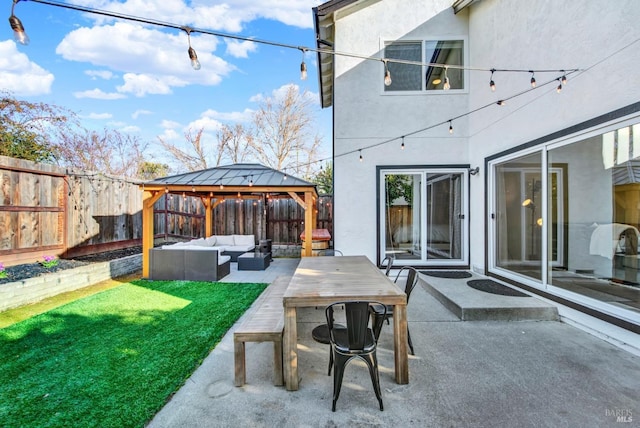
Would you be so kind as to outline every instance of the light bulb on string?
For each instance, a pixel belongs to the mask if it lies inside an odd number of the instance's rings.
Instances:
[[[566,75],[563,75],[561,79],[561,83],[562,85],[566,85],[567,81],[567,79]]]
[[[560,83],[559,84],[556,89],[557,93],[560,93],[562,91],[563,87],[562,79],[558,79]]]
[[[445,67],[444,70],[444,75],[445,73],[443,88],[446,91],[450,90],[450,82],[448,77],[447,74],[448,67]]]
[[[405,148],[405,144],[404,140],[405,138],[403,135],[402,137],[401,150],[404,150]]]
[[[300,67],[300,79],[302,80],[306,80],[307,78],[307,66],[304,60],[306,49],[302,48],[301,47],[302,57],[302,61]]]
[[[385,68],[384,85],[386,86],[390,86],[392,83],[391,74],[388,68],[388,62],[385,58],[383,61]]]
[[[493,79],[493,75],[496,70],[495,69],[491,69],[491,75],[489,84],[490,86],[491,91],[495,92],[496,88],[496,85]]]
[[[359,157],[359,161],[362,162],[363,162],[362,150],[360,149],[359,148],[359,153],[360,153]]]
[[[199,61],[195,50],[191,45],[190,34],[192,30],[193,29],[187,28],[183,29],[187,34],[188,38],[188,42],[189,46],[188,51],[189,58],[191,62],[191,65],[194,70],[198,70],[202,67]]]
[[[534,88],[536,87],[536,80],[534,76],[534,71],[530,71],[531,75],[530,84],[531,82],[531,87]]]
[[[14,15],[14,9],[19,0],[13,0],[13,3],[9,20],[10,25],[14,33],[14,39],[16,42],[26,46],[30,43],[30,39],[26,33],[23,25],[21,21],[18,17]]]
[[[449,133],[452,134],[453,134],[453,131],[452,122],[453,121],[449,120]]]
[[[498,100],[496,104],[500,106],[504,106],[506,103],[506,101],[504,100]]]

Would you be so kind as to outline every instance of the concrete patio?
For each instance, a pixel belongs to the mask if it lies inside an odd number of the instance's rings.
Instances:
[[[569,325],[556,321],[462,321],[428,292],[426,283],[421,281],[411,297],[408,307],[408,317],[416,355],[409,358],[410,383],[406,386],[394,383],[392,329],[386,325],[380,339],[378,354],[385,411],[379,411],[365,365],[355,362],[347,367],[336,413],[331,412],[332,377],[327,376],[328,346],[312,341],[311,330],[325,319],[323,309],[303,309],[299,318],[300,390],[293,392],[272,385],[272,343],[247,343],[247,383],[242,387],[234,387],[233,354],[233,329],[229,332],[195,372],[150,423],[149,427],[224,427],[228,426],[287,427],[385,426],[572,427],[639,426],[640,417],[638,386],[640,382],[640,358]],[[225,282],[263,281],[269,282],[279,275],[292,275],[298,259],[276,259],[266,271],[238,272],[234,267]]]

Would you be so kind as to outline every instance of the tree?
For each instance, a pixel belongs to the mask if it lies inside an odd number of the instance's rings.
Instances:
[[[179,148],[174,144],[166,141],[159,137],[158,138],[161,144],[175,159],[186,171],[195,171],[209,168],[208,167],[206,151],[202,141],[202,136],[204,132],[204,128],[202,128],[193,135],[191,128],[184,134],[190,150],[183,150]]]
[[[304,165],[306,170],[301,172],[306,176],[311,177],[311,168],[317,159],[317,152],[321,141],[318,135],[309,137],[312,126],[312,116],[310,111],[313,100],[305,93],[300,93],[296,85],[288,85],[283,96],[279,97],[275,96],[263,99],[253,117],[253,138],[250,143],[254,153],[260,163],[278,170],[289,169],[295,170],[297,175],[301,174],[300,165]]]
[[[219,162],[225,153],[232,163],[242,163],[251,158],[251,152],[250,150],[253,138],[251,131],[247,129],[241,124],[236,124],[234,127],[224,124],[218,132],[218,148]]]
[[[138,137],[122,133],[116,130],[105,129],[102,133],[81,129],[81,130],[61,136],[60,141],[54,144],[59,164],[70,167],[91,171],[96,171],[115,176],[136,177],[144,161],[143,153],[146,148],[146,144],[141,143]]]
[[[311,181],[318,186],[318,192],[321,194],[325,194],[329,195],[333,194],[333,167],[331,162],[327,162],[325,167],[315,174]]]
[[[157,163],[145,161],[140,165],[138,170],[137,177],[144,180],[152,180],[160,177],[164,177],[168,175],[170,171],[170,167],[166,164]]]
[[[61,107],[44,103],[33,103],[16,99],[7,92],[0,92],[0,155],[7,156],[39,162],[53,162],[56,158],[55,147],[50,142],[65,134],[77,123],[76,115]]]

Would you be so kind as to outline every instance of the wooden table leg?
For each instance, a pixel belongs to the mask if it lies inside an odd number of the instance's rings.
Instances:
[[[394,326],[394,347],[395,369],[396,382],[399,384],[408,384],[409,380],[408,361],[408,347],[407,324],[407,318],[406,305],[396,305],[394,308],[393,322]]]
[[[297,312],[295,307],[285,307],[284,332],[284,372],[286,388],[287,390],[292,391],[298,390],[299,385],[298,370],[297,336]]]

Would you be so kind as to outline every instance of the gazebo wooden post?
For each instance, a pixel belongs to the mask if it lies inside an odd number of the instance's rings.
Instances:
[[[213,196],[209,196],[201,198],[205,209],[205,237],[210,237],[213,233],[213,206],[212,202]]]
[[[154,203],[165,193],[160,191],[153,191],[143,190],[143,201],[142,224],[142,278],[149,278],[149,252],[154,246]]]
[[[305,231],[304,252],[304,256],[308,257],[312,256],[312,250],[313,242],[312,237],[313,229],[315,225],[314,218],[315,218],[314,213],[315,207],[313,201],[313,192],[309,191],[305,191]]]

